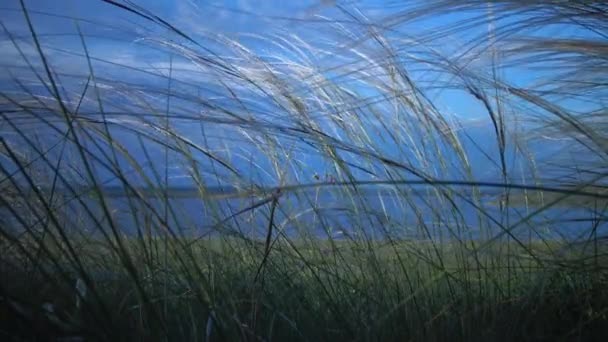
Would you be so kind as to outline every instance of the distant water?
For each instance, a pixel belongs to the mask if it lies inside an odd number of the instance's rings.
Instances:
[[[588,236],[596,226],[597,235],[607,235],[603,217],[589,208],[555,207],[530,216],[537,208],[520,206],[502,209],[496,204],[497,192],[486,192],[476,202],[471,194],[463,191],[452,197],[452,201],[429,193],[423,189],[398,193],[387,188],[375,187],[364,187],[350,194],[341,189],[330,188],[314,188],[281,194],[278,198],[272,219],[274,233],[291,237],[314,236],[320,238],[362,238],[385,239],[389,237],[403,239],[474,239],[484,236],[514,236],[521,239],[555,238],[578,239]],[[167,191],[168,199],[164,199],[164,192],[160,189],[141,188],[136,190],[144,199],[126,193],[124,189],[117,187],[104,188],[104,198],[112,220],[108,220],[100,203],[91,194],[81,197],[81,202],[72,200],[62,207],[60,217],[64,228],[93,235],[101,234],[100,227],[108,232],[112,226],[127,235],[148,234],[163,234],[167,232],[180,236],[214,236],[226,234],[260,238],[265,236],[269,225],[272,201],[268,195],[238,197],[236,188],[210,188],[204,200],[194,188],[172,188]]]

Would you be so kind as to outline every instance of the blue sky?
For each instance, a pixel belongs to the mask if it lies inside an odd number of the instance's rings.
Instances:
[[[49,59],[66,71],[87,69],[83,58],[64,53],[68,51],[82,54],[82,45],[78,36],[76,22],[87,38],[87,46],[91,56],[113,62],[140,67],[144,65],[166,65],[168,59],[167,55],[137,43],[140,37],[167,36],[167,31],[123,10],[98,0],[64,0],[60,1],[26,0],[25,2]],[[263,56],[273,54],[273,46],[250,36],[297,35],[313,45],[323,46],[323,38],[317,36],[315,21],[322,23],[325,17],[352,22],[351,18],[346,17],[333,7],[336,2],[329,0],[291,1],[264,1],[244,0],[232,1],[158,0],[159,1],[132,1],[195,38],[202,36],[205,31],[224,35],[242,42]],[[0,20],[12,34],[23,38],[24,44],[20,47],[36,61],[36,57],[21,10],[19,0],[9,0],[7,5],[0,6]],[[461,117],[469,118],[483,115],[474,104],[474,100],[457,91],[443,91],[445,109]],[[435,25],[443,25],[450,21],[456,21],[465,18],[461,13],[445,16],[401,27],[399,31],[414,36],[419,32],[431,31]],[[360,1],[356,5],[372,21],[377,17],[390,15],[392,8],[400,9],[394,2],[372,1]],[[21,57],[6,37],[1,43],[0,63],[16,65]],[[436,47],[446,54],[450,54],[450,49],[456,49],[473,36],[450,37],[450,44]],[[191,64],[185,62],[182,68],[192,68]],[[331,58],[326,58],[323,62],[332,63]],[[122,73],[122,77],[130,77]]]
[[[88,74],[88,68],[78,30],[84,34],[89,55],[94,58],[94,66],[99,82],[98,86],[103,89],[103,78],[136,84],[154,85],[159,88],[165,87],[166,79],[126,68],[133,67],[161,75],[167,75],[170,58],[166,50],[150,47],[142,38],[152,41],[162,36],[184,41],[166,29],[109,4],[94,0],[24,0],[45,52],[53,68],[69,76],[59,76],[68,90],[69,96],[75,97],[83,86],[83,79],[70,78],[69,74]],[[276,47],[263,38],[282,37],[285,43],[296,42],[296,36],[316,48],[330,51],[337,40],[340,25],[333,31],[325,29],[327,36],[319,35],[319,27],[328,25],[324,18],[329,18],[356,32],[357,27],[348,16],[336,9],[334,1],[264,1],[246,0],[230,1],[161,0],[157,1],[132,1],[191,36],[203,46],[219,51],[221,47],[206,37],[209,33],[222,35],[241,43],[263,58],[276,55]],[[461,90],[429,91],[442,113],[462,121],[471,128],[479,143],[488,147],[488,152],[492,155],[495,141],[486,113],[475,99]],[[17,41],[24,54],[35,66],[40,67],[40,61],[34,48],[18,0],[9,0],[0,5],[0,21]],[[0,86],[9,90],[13,85],[11,76],[31,82],[32,76],[24,67],[23,59],[5,32],[0,32],[0,66],[10,71],[0,77]],[[454,13],[395,27],[399,31],[386,34],[392,38],[405,40],[425,32],[432,32],[436,27],[468,18],[471,14]],[[175,78],[185,82],[173,86],[187,88],[187,83],[208,84],[209,90],[218,84],[197,72],[197,66],[187,59],[174,56],[171,62]],[[373,22],[402,8],[397,1],[374,1],[357,2],[357,7]],[[446,37],[434,49],[448,56],[459,50],[477,35],[484,34],[485,26],[465,34]],[[245,156],[251,152],[246,144],[232,136],[230,132],[215,133],[233,139],[216,148],[239,150]],[[344,62],[330,53],[300,57],[311,59],[327,67]],[[412,74],[416,81],[429,83],[447,81],[432,73],[413,70]],[[517,71],[508,75],[510,81],[524,84],[534,80],[534,74]],[[201,143],[200,128],[187,124],[179,128],[197,139],[194,143]],[[316,171],[322,172],[327,166],[308,155],[306,162]],[[399,155],[394,146],[385,145],[386,155]],[[297,52],[281,50],[281,54],[287,58],[297,58]],[[139,148],[133,139],[124,139],[135,151]],[[363,91],[362,96],[380,95],[368,89]],[[472,62],[482,64],[487,61],[488,55]],[[162,158],[162,151],[156,151],[153,158]],[[270,168],[260,159],[260,169]],[[352,2],[339,2],[352,9]],[[173,100],[173,106],[179,106],[179,100]],[[161,103],[165,99],[150,99]]]

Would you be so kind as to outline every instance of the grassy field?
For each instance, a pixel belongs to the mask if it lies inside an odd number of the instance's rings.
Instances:
[[[394,3],[386,13],[350,3],[319,2],[324,15],[299,18],[269,17],[277,29],[235,36],[186,25],[186,21],[125,2],[99,1],[112,16],[51,13],[19,0],[0,10],[2,33],[0,104],[0,339],[20,341],[285,341],[602,341],[608,334],[608,240],[606,235],[608,131],[606,116],[608,60],[608,7],[601,1],[442,1]],[[50,18],[65,31],[58,33],[43,24]],[[140,60],[124,57],[137,48]],[[404,238],[412,228],[420,238]],[[187,220],[200,209],[199,222]]]
[[[497,244],[481,252],[483,246],[411,242],[372,244],[319,241],[308,243],[278,240],[268,255],[263,243],[236,240],[178,241],[126,241],[118,253],[105,244],[79,241],[76,245],[79,263],[86,271],[85,279],[70,261],[44,257],[48,264],[39,265],[17,258],[3,258],[3,290],[12,295],[3,302],[3,333],[24,338],[46,339],[51,336],[84,336],[103,339],[240,340],[258,339],[291,340],[553,340],[600,340],[606,333],[608,298],[605,291],[606,246],[571,249],[565,254],[557,245],[528,245],[520,247]],[[14,257],[19,252],[6,249]],[[61,256],[58,245],[57,251],[47,251]]]

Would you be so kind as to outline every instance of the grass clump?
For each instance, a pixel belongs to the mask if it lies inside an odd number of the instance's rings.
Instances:
[[[605,220],[606,202],[605,62],[608,8],[601,2],[435,1],[396,6],[386,13],[352,5],[321,7],[328,15],[302,20],[302,30],[232,38],[213,32],[186,29],[154,12],[127,2],[102,1],[118,18],[112,23],[96,18],[67,17],[32,9],[22,0],[17,7],[0,10],[22,16],[22,33],[2,24],[5,41],[19,57],[8,62],[0,93],[0,275],[0,334],[12,340],[410,340],[414,341],[475,340],[598,340],[608,333]],[[167,62],[125,62],[98,48],[105,38],[165,58]],[[68,48],[58,47],[36,23],[46,17],[69,22]],[[479,120],[467,120],[451,113],[444,100],[464,102]],[[432,29],[408,31],[418,25]],[[297,20],[278,16],[277,21]]]

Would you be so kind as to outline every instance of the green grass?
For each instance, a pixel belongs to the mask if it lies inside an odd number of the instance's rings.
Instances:
[[[429,243],[404,242],[387,246],[359,246],[351,242],[341,242],[328,252],[327,243],[305,244],[277,242],[257,283],[253,281],[263,254],[263,246],[252,246],[237,240],[198,241],[187,249],[172,241],[166,264],[162,241],[153,241],[151,250],[143,251],[138,243],[128,243],[130,256],[138,271],[133,275],[125,271],[121,257],[98,244],[90,246],[80,242],[79,255],[94,286],[88,290],[80,310],[75,307],[77,292],[74,286],[80,275],[65,265],[61,269],[68,274],[61,275],[49,265],[46,276],[32,270],[33,266],[22,260],[5,261],[3,288],[27,310],[34,311],[47,303],[52,304],[74,334],[100,338],[139,339],[167,337],[180,340],[219,339],[254,339],[258,336],[269,339],[324,340],[370,339],[375,340],[505,340],[594,339],[605,334],[607,296],[603,290],[608,279],[601,277],[607,254],[604,245],[597,255],[573,251],[557,258],[552,256],[557,246],[528,246],[536,251],[541,263],[527,258],[524,250],[511,249],[510,259],[504,252],[506,246],[497,245],[475,257],[463,257],[475,250],[455,245],[435,246]],[[9,311],[10,319],[4,330],[27,337],[34,333],[45,334],[50,330],[25,329],[28,320]],[[148,302],[142,302],[132,277],[137,277],[148,297]],[[42,315],[33,323],[43,325],[46,321]],[[16,310],[4,302],[4,310]],[[216,321],[209,324],[212,311]],[[57,334],[71,333],[60,330]]]
[[[115,23],[42,13],[21,2],[19,10],[0,9],[22,17],[26,36],[12,32],[1,22],[7,45],[11,43],[19,58],[7,66],[6,86],[0,93],[0,338],[10,340],[273,341],[292,340],[315,341],[593,341],[608,336],[608,259],[605,231],[607,158],[606,93],[608,9],[603,2],[540,1],[532,3],[505,0],[489,3],[482,1],[437,1],[402,4],[374,22],[350,5],[333,6],[335,18],[297,22],[315,32],[315,39],[279,33],[258,38],[274,47],[263,55],[256,46],[210,32],[189,32],[145,9],[108,0],[135,27],[119,28]],[[96,55],[90,28],[121,33],[115,43],[170,56],[165,66],[132,65]],[[476,124],[450,114],[440,95],[450,91],[482,110],[493,139],[473,143],[483,146],[490,161],[482,165],[462,128]],[[169,175],[177,167],[195,186],[181,197],[193,197],[208,222],[181,222],[184,215],[171,192]],[[542,224],[538,220],[550,210],[573,210],[583,206],[594,211],[577,224],[576,241],[543,234],[573,223],[558,219]],[[70,51],[60,51],[36,24],[38,16],[49,16],[73,26]],[[539,158],[529,151],[546,137],[569,139],[568,144],[552,156]],[[408,223],[396,219],[370,201],[368,189],[382,189]],[[454,11],[472,15],[426,31],[411,28]],[[117,188],[129,193],[119,209],[133,219],[130,227],[118,219],[112,202]],[[413,228],[423,237],[414,241],[394,237]],[[209,236],[181,235],[202,226],[210,229]],[[372,230],[398,234],[379,239],[368,232]],[[327,189],[339,203],[331,203],[319,193]],[[331,234],[336,228],[351,231],[340,239]],[[230,193],[218,193],[216,184],[230,185]],[[524,73],[534,81],[524,84],[515,76]],[[313,178],[317,174],[330,173],[336,180]],[[335,213],[348,213],[341,223],[332,219]],[[491,188],[501,201],[483,195]],[[251,229],[261,229],[263,236],[252,238]],[[291,236],[283,228],[290,226],[299,233]],[[313,229],[319,227],[327,236],[315,236]],[[567,28],[586,35],[569,35]],[[491,182],[480,175],[495,174]]]

